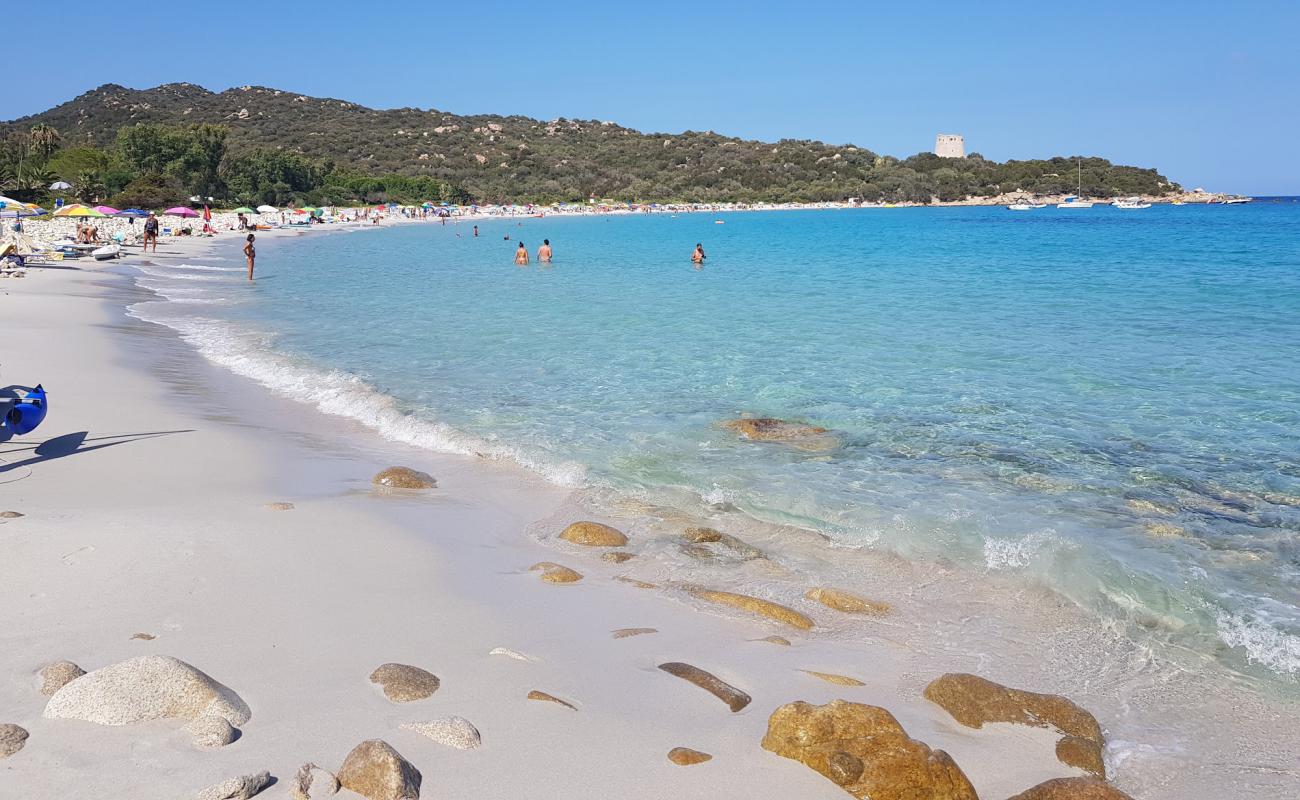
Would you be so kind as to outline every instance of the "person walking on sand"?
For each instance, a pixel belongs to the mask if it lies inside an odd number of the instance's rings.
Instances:
[[[703,265],[706,256],[701,243],[697,243],[691,257],[692,262],[698,265]]]
[[[520,265],[529,265],[529,254],[524,243],[521,240],[516,251],[515,264]]]
[[[148,247],[152,240],[154,253],[156,250],[158,237],[159,223],[155,214],[151,212],[143,225],[144,233],[143,244],[142,248],[144,252],[148,252]]]
[[[551,263],[552,259],[552,249],[549,243],[549,239],[544,239],[544,243],[539,249],[537,256],[539,263]]]
[[[256,252],[254,243],[255,239],[255,235],[250,233],[247,237],[243,250],[247,260],[248,272],[248,280],[254,280],[254,268]]]

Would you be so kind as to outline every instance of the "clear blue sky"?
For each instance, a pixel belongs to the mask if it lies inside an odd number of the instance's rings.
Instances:
[[[813,138],[903,156],[931,148],[936,131],[964,133],[969,149],[997,159],[1096,153],[1120,163],[1154,166],[1186,186],[1259,194],[1300,194],[1300,158],[1276,150],[1296,147],[1300,128],[1300,2],[1170,2],[1166,0],[1023,2],[712,3],[667,1],[635,3],[312,2],[129,4],[88,10],[85,39],[56,29],[84,15],[29,1],[5,5],[2,19],[21,35],[6,38],[5,62],[30,67],[30,75],[8,70],[0,81],[0,120],[35,113],[109,81],[137,88],[184,80],[215,90],[251,83],[382,107],[414,106],[454,112],[607,119],[647,131],[705,130],[753,138]]]

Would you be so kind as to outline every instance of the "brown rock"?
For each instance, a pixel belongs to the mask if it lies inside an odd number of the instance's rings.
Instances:
[[[680,662],[670,662],[659,665],[659,669],[690,682],[718,697],[734,712],[740,711],[751,702],[751,697],[744,692],[730,685],[708,672],[688,664]]]
[[[409,665],[394,663],[386,663],[375,669],[369,677],[371,682],[381,685],[385,695],[392,701],[398,703],[410,702],[427,698],[440,688],[440,681],[435,675],[423,669]]]
[[[541,701],[545,701],[555,703],[569,708],[576,711],[577,707],[568,702],[547,693],[536,690],[532,690],[527,694],[527,699]]]
[[[560,533],[560,538],[575,544],[587,546],[610,547],[621,547],[627,544],[627,536],[611,526],[589,521],[579,521],[568,526]]]
[[[400,489],[428,489],[436,487],[436,482],[434,478],[426,473],[406,467],[394,466],[383,470],[374,476],[372,483],[378,486]]]
[[[24,746],[29,734],[27,730],[17,725],[8,723],[0,725],[0,758],[6,758],[21,750]]]
[[[879,707],[837,700],[822,706],[816,706],[800,701],[777,708],[769,719],[767,733],[762,742],[764,749],[801,762],[831,780],[857,798],[875,800],[978,800],[975,791],[962,771],[943,750],[933,750],[923,743],[910,738],[890,713]]]
[[[42,680],[41,694],[45,696],[51,696],[69,682],[85,674],[85,671],[73,662],[61,660],[49,664],[42,668],[39,673]]]
[[[1058,741],[1055,748],[1056,756],[1062,763],[1082,769],[1101,780],[1106,778],[1103,754],[1103,745],[1091,739],[1077,736],[1065,736]]]
[[[866,599],[843,590],[831,588],[820,587],[811,589],[805,594],[805,598],[819,602],[828,607],[846,613],[873,615],[881,615],[889,613],[892,609],[888,603]]]
[[[711,528],[694,527],[685,529],[683,537],[688,543],[697,545],[711,543],[716,543],[726,550],[733,556],[742,560],[766,559],[766,554],[761,550],[732,535],[723,533]]]
[[[11,519],[20,518],[24,516],[21,512],[13,511],[4,511],[0,513],[0,519]]]
[[[679,548],[683,554],[698,560],[711,560],[715,559],[717,554],[706,546],[697,544],[688,544],[681,544]]]
[[[637,588],[646,589],[653,589],[658,588],[656,584],[642,581],[625,576],[616,576],[615,580],[633,585]]]
[[[1012,797],[1007,800],[1133,800],[1130,796],[1097,778],[1076,777],[1074,778],[1060,778],[1046,781]]]
[[[420,772],[387,743],[381,740],[368,740],[359,744],[349,753],[336,776],[341,786],[371,800],[418,800],[422,778]]]
[[[584,576],[572,569],[553,562],[540,562],[530,567],[530,571],[543,571],[542,580],[551,583],[573,583],[581,580]]]
[[[772,635],[755,640],[783,646],[791,646],[791,641],[784,637],[776,635]]]
[[[843,686],[859,687],[866,685],[861,681],[847,676],[808,670],[801,670],[805,673],[830,683]]]
[[[676,747],[668,752],[668,758],[671,762],[680,766],[687,766],[699,764],[710,760],[714,757],[707,753],[684,747]]]
[[[706,601],[725,605],[756,613],[794,627],[805,630],[811,629],[814,625],[813,621],[805,615],[786,606],[746,595],[700,588],[695,588],[690,591],[693,596]]]
[[[292,510],[296,506],[291,502],[285,502],[281,501],[279,502],[272,502],[267,504],[268,510],[283,511]]]
[[[155,635],[143,632],[138,632],[131,635],[131,640],[151,641],[157,638]]]
[[[657,629],[651,628],[624,628],[612,631],[613,638],[618,639],[641,635],[657,633]]]
[[[623,551],[604,552],[601,557],[603,560],[618,564],[623,563],[635,557],[634,554]]]
[[[692,527],[685,530],[682,537],[688,542],[693,543],[707,543],[720,542],[722,537],[721,533],[715,529],[703,527]]]
[[[1007,722],[1044,727],[1053,726],[1068,736],[1079,737],[1103,745],[1104,740],[1099,724],[1091,714],[1064,697],[1012,689],[971,674],[945,674],[925,687],[924,696],[948,711],[960,724],[979,729],[985,722]]]
[[[723,427],[754,441],[787,442],[825,434],[827,429],[802,423],[791,422],[775,418],[740,418],[722,422]]]

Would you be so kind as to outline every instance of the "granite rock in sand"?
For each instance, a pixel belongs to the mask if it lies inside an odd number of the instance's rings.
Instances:
[[[75,663],[64,660],[60,660],[46,665],[39,672],[42,681],[41,694],[48,697],[53,695],[66,684],[87,673]]]
[[[866,684],[858,679],[846,676],[809,670],[802,670],[804,673],[830,683],[842,686],[860,687]]]
[[[267,508],[270,510],[279,511],[284,511],[293,510],[295,507],[292,502],[279,501],[277,502],[272,502],[267,504]]]
[[[482,736],[472,723],[460,716],[451,716],[446,718],[426,722],[402,723],[399,727],[404,730],[409,730],[420,734],[432,740],[456,749],[469,750],[479,748]]]
[[[221,717],[235,727],[242,726],[252,716],[249,708],[236,693],[189,664],[168,656],[151,655],[134,658],[87,673],[59,689],[47,703],[43,715],[47,718],[77,719],[104,725],[116,726],[160,718],[176,718],[192,720],[205,716]]]
[[[349,753],[337,774],[340,786],[371,800],[418,800],[422,778],[421,773],[389,744],[381,740],[368,740],[359,744]]]
[[[628,540],[625,534],[610,526],[599,523],[587,521],[579,521],[569,525],[560,534],[561,539],[579,545],[601,547],[621,547],[627,544]]]
[[[692,527],[686,529],[683,534],[683,538],[687,543],[699,545],[714,543],[727,550],[733,556],[742,560],[766,559],[766,554],[761,550],[732,535],[723,533],[712,528],[702,527]]]
[[[290,795],[293,800],[316,800],[336,794],[340,788],[337,777],[332,773],[310,762],[300,767],[290,788]]]
[[[582,580],[582,574],[568,567],[552,562],[540,562],[530,567],[528,571],[542,571],[541,579],[546,582],[553,583],[574,583]]]
[[[1130,796],[1101,780],[1094,778],[1076,777],[1049,780],[1013,796],[1007,800],[1133,800]]]
[[[20,512],[7,510],[5,511],[0,511],[0,519],[13,519],[20,518],[25,515]]]
[[[0,758],[5,758],[18,752],[24,747],[29,734],[27,730],[15,724],[6,723],[0,725]]]
[[[394,663],[386,663],[375,669],[369,676],[370,681],[381,686],[386,697],[397,704],[425,699],[437,691],[440,686],[440,681],[435,675],[421,668],[409,665]]]
[[[680,766],[687,766],[694,765],[706,762],[713,758],[713,755],[689,748],[681,747],[676,747],[669,751],[667,758],[672,762]]]
[[[887,603],[867,599],[843,590],[831,588],[820,587],[811,589],[805,594],[805,598],[819,602],[829,608],[846,613],[873,615],[882,615],[891,612],[891,606]]]
[[[1093,715],[1064,697],[1013,689],[970,674],[949,673],[928,684],[924,692],[925,697],[942,707],[958,722],[971,728],[981,728],[985,722],[1005,722],[1044,727],[1055,727],[1067,737],[1075,740],[1064,745],[1065,757],[1072,759],[1068,763],[1093,771],[1101,767],[1104,738],[1099,724]],[[1058,757],[1063,750],[1058,745]]]
[[[231,743],[235,740],[237,732],[226,719],[216,716],[203,716],[191,722],[186,729],[192,736],[192,742],[196,747],[207,749],[221,747]]]
[[[602,554],[601,559],[613,563],[620,564],[632,559],[636,556],[632,553],[621,551],[610,551]]]
[[[1067,765],[1077,767],[1102,780],[1106,777],[1103,755],[1103,746],[1092,740],[1077,736],[1065,736],[1058,741],[1055,747],[1055,753],[1059,761]]]
[[[695,587],[690,589],[690,593],[697,598],[710,602],[726,605],[755,613],[800,629],[807,630],[815,627],[812,619],[798,611],[777,603],[741,594]]]
[[[947,754],[911,738],[888,711],[879,707],[838,700],[818,707],[801,701],[788,704],[775,710],[769,719],[767,732],[762,741],[763,748],[779,755],[799,761],[831,780],[853,796],[875,800],[977,800],[977,795],[966,776]]]
[[[426,473],[406,467],[394,466],[383,470],[374,476],[372,483],[378,486],[389,488],[418,490],[436,488],[436,480]]]
[[[229,779],[208,787],[196,795],[195,800],[245,800],[256,795],[269,785],[271,781],[271,777],[267,771],[251,774]]]
[[[656,628],[623,628],[612,631],[612,637],[616,639],[626,638],[641,635],[653,634],[659,632]]]
[[[719,698],[734,712],[740,711],[752,701],[748,694],[725,682],[708,672],[692,665],[679,662],[670,662],[659,665],[659,669],[694,684]]]

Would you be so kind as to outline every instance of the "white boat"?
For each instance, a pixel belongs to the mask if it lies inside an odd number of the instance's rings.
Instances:
[[[1013,203],[1008,206],[1009,210],[1016,211],[1025,211],[1032,210],[1039,207],[1029,203]]]
[[[1227,197],[1223,202],[1225,204],[1243,204],[1251,202],[1254,198],[1242,196]]]
[[[1112,204],[1114,208],[1128,210],[1134,210],[1147,209],[1151,207],[1151,203],[1143,202],[1139,197],[1132,197],[1128,198],[1120,199],[1115,200]]]
[[[98,261],[112,260],[120,257],[122,253],[122,247],[117,244],[110,244],[96,249],[91,252],[92,257]]]
[[[1090,208],[1094,206],[1093,202],[1081,199],[1078,195],[1069,195],[1063,199],[1063,202],[1057,204],[1057,209],[1067,209]],[[1078,159],[1078,191],[1081,196],[1082,193],[1082,180],[1081,159]]]

